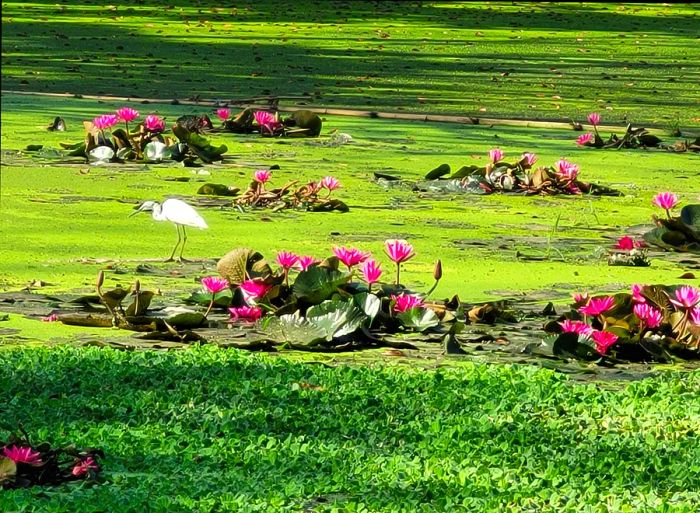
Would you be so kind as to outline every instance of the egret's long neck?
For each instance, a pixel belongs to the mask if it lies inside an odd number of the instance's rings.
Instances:
[[[163,221],[167,220],[162,214],[162,208],[161,204],[156,203],[153,207],[152,212],[152,216],[154,220],[159,221]]]

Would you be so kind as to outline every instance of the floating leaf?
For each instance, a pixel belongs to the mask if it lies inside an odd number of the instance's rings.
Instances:
[[[17,472],[17,468],[14,461],[4,456],[0,456],[0,485],[11,480],[15,476]]]
[[[144,151],[144,156],[145,160],[156,162],[171,158],[171,152],[167,145],[162,142],[158,141],[151,141],[145,146]]]
[[[352,333],[362,326],[368,318],[364,313],[351,302],[344,301],[336,299],[331,301],[325,301],[318,305],[309,308],[306,314],[307,320],[320,329],[324,334],[326,341],[330,341],[334,338],[343,336]]]
[[[307,346],[325,340],[325,332],[320,328],[311,323],[297,313],[293,314],[285,315],[278,317],[271,317],[265,325],[264,330],[267,336],[273,340],[282,343],[286,343],[298,346]]]
[[[237,285],[248,279],[257,278],[266,278],[272,275],[272,270],[262,254],[249,248],[236,248],[228,253],[217,262],[217,269],[220,275],[226,279],[233,285]]]
[[[88,152],[88,160],[96,165],[103,164],[108,162],[114,157],[115,153],[113,149],[107,146],[98,146]]]
[[[337,292],[338,288],[349,281],[352,276],[348,273],[331,269],[319,265],[311,267],[305,271],[300,272],[293,285],[293,290],[296,297],[311,304],[317,304],[329,298]]]
[[[420,331],[424,331],[439,324],[439,320],[435,312],[428,308],[415,307],[410,309],[405,312],[397,314],[396,317],[400,320],[404,327]]]

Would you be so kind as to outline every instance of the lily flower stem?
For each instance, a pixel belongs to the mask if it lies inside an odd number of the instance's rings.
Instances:
[[[212,294],[212,297],[209,305],[204,315],[206,317],[208,316],[214,305],[215,299],[214,294]]]
[[[439,280],[436,280],[433,286],[429,290],[426,294],[425,297],[428,297],[436,288],[438,286]]]
[[[396,280],[396,284],[397,286],[400,285],[400,263],[397,263],[397,269]]]

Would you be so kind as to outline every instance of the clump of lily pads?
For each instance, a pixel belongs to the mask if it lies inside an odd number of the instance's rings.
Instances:
[[[665,145],[659,137],[649,133],[647,129],[643,128],[633,128],[631,124],[627,125],[625,132],[621,137],[614,133],[609,134],[605,140],[599,132],[598,127],[601,121],[601,116],[597,113],[590,113],[587,118],[589,123],[593,127],[593,132],[587,132],[579,136],[576,141],[576,145],[601,149],[619,149],[623,148],[627,149],[644,148],[662,148],[673,152],[700,151],[700,138],[697,138],[693,141],[683,140],[670,145]]]
[[[99,115],[90,121],[84,121],[85,137],[82,142],[72,144],[62,143],[62,147],[69,151],[68,156],[79,156],[94,164],[100,164],[109,162],[118,163],[129,161],[140,161],[151,162],[172,161],[181,162],[185,165],[197,165],[198,161],[208,163],[223,160],[223,155],[227,150],[226,145],[214,146],[201,135],[201,130],[211,124],[206,117],[192,116],[182,116],[167,132],[165,119],[154,114],[146,115],[140,123],[135,121],[142,115],[132,107],[119,108],[115,113]]]
[[[634,285],[631,292],[591,297],[587,294],[575,294],[571,311],[562,316],[558,321],[548,323],[544,329],[553,335],[546,338],[543,344],[556,356],[594,361],[629,361],[668,362],[677,357],[688,359],[700,357],[700,289],[689,286]]]
[[[105,455],[98,449],[87,449],[79,450],[72,446],[53,448],[47,443],[31,444],[25,432],[21,436],[11,436],[7,442],[0,441],[0,488],[5,489],[24,488],[39,485],[58,485],[73,481],[96,480],[101,469],[99,459]]]
[[[216,110],[216,115],[221,121],[224,129],[236,133],[258,133],[263,137],[316,137],[320,135],[323,123],[319,115],[309,110],[296,111],[286,118],[281,119],[277,110],[273,112],[248,108],[234,115],[229,108],[221,108]]]
[[[652,201],[653,205],[665,211],[665,216],[652,215],[656,227],[643,235],[645,242],[668,250],[684,252],[700,253],[700,205],[692,204],[682,207],[678,215],[673,215],[672,211],[680,202],[678,196],[671,192],[661,192],[654,197]]]
[[[317,181],[311,181],[300,185],[297,180],[290,181],[281,187],[275,188],[268,187],[272,177],[272,171],[267,169],[261,169],[254,171],[252,180],[246,190],[239,195],[240,189],[234,186],[210,183],[203,184],[196,193],[206,195],[237,196],[233,204],[243,207],[268,208],[273,210],[298,209],[315,212],[322,212],[335,211],[346,212],[350,209],[343,201],[331,197],[332,193],[341,187],[339,180],[332,176],[327,176]]]
[[[521,193],[528,195],[577,195],[586,194],[620,196],[620,192],[609,188],[590,183],[579,181],[579,166],[565,159],[561,159],[550,166],[534,166],[539,158],[533,153],[524,153],[514,161],[506,162],[504,153],[500,149],[496,148],[489,151],[489,162],[485,165],[466,165],[453,172],[448,164],[444,164],[427,173],[425,179],[433,181],[428,183],[427,188],[434,188],[442,182],[445,189],[451,192],[461,191],[488,194],[499,192]]]
[[[331,255],[323,260],[280,250],[271,266],[260,253],[244,248],[233,250],[222,258],[217,265],[221,277],[203,279],[204,291],[193,293],[192,302],[229,309],[230,323],[255,323],[268,339],[276,343],[297,348],[349,347],[356,343],[379,342],[375,331],[390,332],[405,331],[424,331],[439,325],[441,320],[446,320],[446,307],[426,300],[429,293],[422,294],[409,290],[400,283],[400,271],[402,264],[415,256],[414,247],[405,240],[388,240],[385,245],[386,255],[396,268],[395,281],[383,282],[382,264],[369,253],[353,247],[334,247]],[[434,276],[436,285],[442,277],[442,267],[438,262]]]

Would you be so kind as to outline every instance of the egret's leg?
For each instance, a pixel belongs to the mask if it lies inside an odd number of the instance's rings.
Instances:
[[[169,258],[165,260],[165,262],[169,262],[174,261],[174,256],[179,245],[180,245],[181,239],[179,227],[179,225],[175,224],[176,229],[178,238],[177,242]]]
[[[187,240],[186,230],[184,224],[182,227],[183,236],[183,240],[180,252],[179,259],[180,262],[187,262],[187,260],[183,258],[183,254],[185,245]]]

